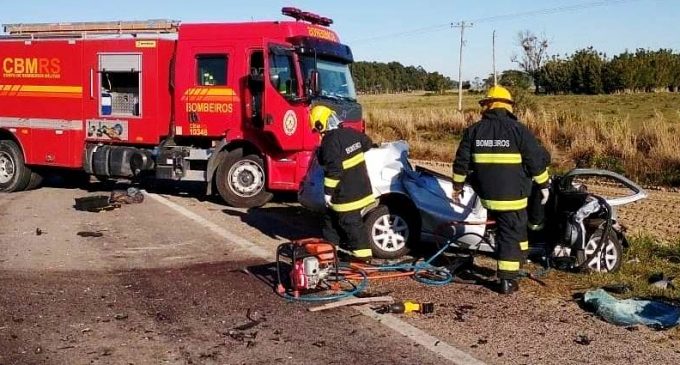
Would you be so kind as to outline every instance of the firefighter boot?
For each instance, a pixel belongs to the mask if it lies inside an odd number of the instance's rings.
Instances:
[[[517,280],[515,279],[501,279],[500,282],[499,289],[499,293],[504,295],[508,295],[513,293],[519,290],[519,284]]]

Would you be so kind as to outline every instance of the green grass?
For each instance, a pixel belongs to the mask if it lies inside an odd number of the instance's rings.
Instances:
[[[660,113],[667,122],[674,123],[680,123],[680,93],[648,93],[646,94],[595,95],[562,95],[556,96],[530,95],[531,102],[543,111],[550,112],[567,113],[580,116],[585,119],[595,118],[601,116],[606,120],[629,120],[634,127]],[[452,112],[457,109],[458,99],[456,94],[436,95],[428,95],[424,93],[411,93],[409,94],[381,95],[364,95],[360,97],[360,101],[368,110],[381,109],[403,110],[418,107],[449,108]],[[463,110],[479,110],[478,101],[482,96],[477,95],[463,94]]]
[[[676,240],[670,243],[660,243],[651,237],[643,236],[639,236],[630,238],[630,246],[626,249],[622,266],[616,273],[571,273],[553,270],[549,274],[543,281],[548,285],[544,287],[534,287],[533,291],[547,295],[556,295],[562,297],[600,287],[612,285],[625,285],[631,288],[629,292],[615,295],[621,298],[651,298],[660,299],[680,305],[680,240]],[[648,280],[652,274],[662,273],[670,277],[678,277],[675,289],[660,289],[650,285]]]
[[[680,132],[680,93],[660,93],[587,96],[583,95],[537,96],[527,92],[520,92],[515,95],[517,103],[516,114],[536,135],[551,154],[553,167],[557,170],[567,170],[576,167],[593,167],[615,170],[641,183],[651,185],[680,186]],[[362,95],[359,101],[363,104],[368,133],[377,142],[401,139],[409,141],[411,157],[419,159],[449,161],[457,146],[460,135],[465,128],[481,117],[478,102],[483,96],[479,94],[463,94],[463,114],[457,111],[457,94],[433,95],[419,93],[380,95]]]

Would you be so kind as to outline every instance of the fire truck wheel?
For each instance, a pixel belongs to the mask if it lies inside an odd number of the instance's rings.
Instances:
[[[31,176],[31,170],[25,166],[24,156],[22,152],[15,142],[8,140],[2,140],[0,143],[0,192],[12,192],[25,190],[29,183]]]
[[[218,191],[223,200],[232,206],[243,208],[258,207],[263,205],[271,199],[273,195],[265,189],[266,180],[263,160],[258,155],[252,154],[244,156],[243,149],[237,149],[228,153],[222,164],[218,167],[215,179]]]
[[[42,183],[44,178],[42,174],[38,173],[39,172],[32,171],[30,177],[29,182],[25,190],[32,190],[38,188]]]

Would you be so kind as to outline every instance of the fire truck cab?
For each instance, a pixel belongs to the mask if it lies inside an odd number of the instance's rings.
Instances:
[[[275,191],[296,191],[306,172],[314,150],[319,142],[319,135],[312,132],[308,119],[310,108],[318,104],[329,106],[349,125],[363,130],[364,124],[349,68],[353,58],[350,48],[340,43],[337,34],[328,28],[333,20],[292,8],[284,8],[282,13],[296,20],[241,23],[184,24],[174,21],[35,24],[6,24],[0,46],[0,191],[11,192],[36,187],[47,169],[82,170],[101,179],[147,177],[180,181],[204,181],[208,195],[216,191],[230,205],[241,207],[259,206],[267,202]]]

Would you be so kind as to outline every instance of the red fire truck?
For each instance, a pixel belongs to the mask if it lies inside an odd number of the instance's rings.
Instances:
[[[340,43],[337,34],[329,29],[333,20],[293,8],[284,8],[282,13],[295,20],[239,23],[181,24],[175,21],[112,22],[5,25],[5,35],[0,38],[0,191],[9,192],[37,187],[46,169],[82,170],[103,179],[149,177],[182,181],[202,181],[207,183],[207,195],[216,190],[228,204],[240,207],[258,206],[267,202],[275,191],[296,191],[305,174],[319,137],[310,130],[308,116],[310,108],[318,104],[329,106],[355,128],[363,129],[364,125],[349,67],[354,58],[349,47]]]

